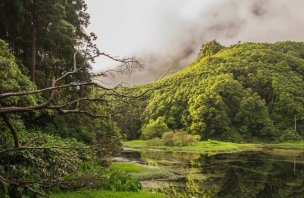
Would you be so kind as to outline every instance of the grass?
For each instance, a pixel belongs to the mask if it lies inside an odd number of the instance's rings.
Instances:
[[[147,166],[135,163],[125,162],[113,162],[110,167],[110,169],[115,170],[121,170],[126,172],[130,174],[135,178],[139,180],[158,179],[167,177],[172,173],[166,169],[162,167]]]
[[[148,168],[143,165],[137,164],[138,163],[121,162],[114,162],[112,163],[111,164],[110,169],[117,170],[122,170],[128,173],[136,173],[146,171]]]
[[[243,144],[227,142],[213,141],[214,140],[208,141],[201,141],[193,144],[193,145],[181,147],[175,146],[149,146],[145,140],[134,140],[132,141],[127,141],[123,142],[123,146],[135,149],[158,149],[172,151],[179,151],[195,153],[214,153],[227,152],[247,150],[262,149],[285,149],[300,150],[304,150],[304,142],[290,143],[268,144]]]
[[[304,150],[304,141],[300,141],[302,142],[290,143],[286,143],[272,144],[268,144],[262,145],[266,148],[275,149],[280,149],[295,150]]]
[[[51,198],[84,198],[82,197],[89,198],[163,198],[163,196],[159,194],[145,191],[133,192],[115,192],[111,191],[95,190],[79,190],[81,191],[71,192],[67,192],[56,194],[51,195]]]
[[[123,142],[123,146],[132,148],[136,148],[141,149],[141,148],[152,149],[157,149],[173,151],[179,151],[197,153],[219,152],[223,152],[241,150],[253,149],[258,147],[258,144],[241,144],[228,142],[212,141],[201,141],[188,146],[179,147],[177,146],[148,146],[147,141],[141,140],[132,140],[134,141],[129,141]]]

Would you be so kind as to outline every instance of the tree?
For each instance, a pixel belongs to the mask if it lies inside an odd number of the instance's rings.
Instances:
[[[25,170],[23,166],[31,162],[28,156],[23,155],[28,154],[34,158],[33,160],[39,159],[43,161],[53,158],[41,158],[46,155],[40,151],[53,152],[52,150],[62,150],[75,149],[76,143],[65,142],[60,145],[58,141],[45,142],[51,138],[44,134],[32,133],[37,135],[27,139],[19,129],[24,130],[24,127],[14,126],[14,123],[22,122],[21,116],[27,113],[41,112],[49,110],[63,114],[81,114],[86,115],[92,118],[97,118],[105,122],[111,117],[111,112],[109,106],[112,100],[122,101],[126,98],[133,97],[140,97],[129,93],[129,95],[124,94],[119,90],[120,86],[112,88],[108,88],[99,84],[92,79],[85,81],[72,81],[68,83],[61,83],[67,78],[76,74],[81,71],[88,61],[95,57],[89,56],[81,63],[77,63],[77,54],[82,53],[83,57],[87,54],[85,49],[79,49],[74,55],[74,59],[73,70],[63,73],[62,76],[53,79],[50,87],[39,89],[31,82],[29,78],[21,73],[12,54],[10,54],[4,42],[0,40],[0,58],[2,70],[0,72],[1,81],[0,100],[0,115],[2,118],[1,124],[7,125],[2,130],[11,132],[9,136],[1,134],[0,141],[6,142],[0,146],[0,157],[7,160],[4,162],[0,160],[0,168],[2,168],[1,163],[6,163],[7,167],[14,166],[13,162],[16,156],[21,156],[30,161],[26,164],[25,161],[14,161]],[[4,189],[8,189],[12,185],[12,189],[23,188],[35,194],[46,195],[34,186],[53,186],[65,181],[59,181],[54,177],[38,177],[44,174],[45,169],[41,169],[44,171],[35,174],[37,180],[31,181],[26,181],[26,177],[31,177],[26,174],[29,170],[20,173],[18,177],[10,180],[10,175],[0,176],[0,180]],[[98,144],[92,145],[92,148],[84,147],[79,147],[81,153],[71,153],[67,151],[67,154],[78,155],[73,157],[77,162],[78,158],[85,159],[79,154],[84,152],[82,149],[95,153],[91,149],[95,149],[95,152],[100,152],[100,148],[98,145],[105,141],[108,136],[104,136],[106,133],[96,133]],[[135,59],[121,59],[106,55],[108,57],[125,65],[124,69],[131,70],[141,66],[141,63]],[[84,87],[87,89],[90,94],[84,95],[79,94],[71,97],[71,93]],[[108,122],[98,126],[106,126],[108,132],[116,131],[113,124]],[[99,74],[104,77],[107,75],[107,71]],[[116,144],[113,140],[109,139],[109,144]],[[60,165],[61,170],[68,165]],[[58,159],[63,160],[63,159],[54,157],[54,163]],[[51,142],[59,144],[54,146]],[[71,173],[71,171],[66,170],[66,173]],[[60,178],[65,175],[60,173]],[[96,128],[99,131],[104,129]],[[9,142],[13,140],[13,145]],[[72,143],[73,147],[66,147],[71,145]],[[40,146],[35,147],[36,143]],[[45,143],[41,145],[41,141]],[[102,54],[95,54],[97,56]],[[75,168],[80,166],[78,164]]]
[[[240,43],[227,47],[223,47],[215,41],[213,41],[203,46],[198,59],[181,71],[159,81],[144,86],[145,88],[165,84],[170,85],[152,92],[142,103],[141,126],[146,126],[151,119],[155,120],[159,117],[164,117],[166,123],[170,129],[177,130],[182,129],[192,133],[200,134],[203,139],[213,138],[219,140],[243,142],[241,141],[273,141],[294,140],[304,137],[304,80],[304,42],[253,43]]]
[[[150,120],[148,124],[142,129],[142,135],[144,139],[150,139],[158,137],[161,137],[163,133],[168,131],[170,130],[167,126],[165,122],[165,121],[164,117],[159,117],[155,120]]]
[[[130,72],[142,65],[137,59],[114,57],[98,49],[94,42],[97,38],[93,33],[87,34],[85,30],[89,23],[89,14],[84,0],[34,0],[30,1],[18,0],[14,1],[4,0],[0,2],[0,38],[8,43],[8,46],[0,39],[0,78],[0,132],[0,191],[8,191],[17,197],[21,194],[15,194],[18,189],[32,197],[36,194],[43,194],[42,186],[50,187],[57,184],[61,186],[68,185],[63,179],[96,155],[100,162],[113,152],[120,150],[119,129],[112,119],[114,112],[113,105],[119,102],[126,103],[131,99],[141,95],[134,92],[125,93],[120,85],[113,88],[109,88],[98,83],[111,72],[106,71],[96,75],[91,74],[90,65],[96,57],[103,56],[118,62],[122,65],[116,72]],[[68,155],[74,160],[64,159],[63,153]],[[48,174],[52,171],[52,167],[56,170],[53,175]],[[15,176],[16,169],[20,170]]]
[[[240,105],[240,109],[236,116],[236,120],[239,124],[239,130],[242,135],[245,139],[251,139],[255,137],[263,138],[264,141],[270,141],[276,136],[274,127],[269,114],[266,107],[265,102],[262,101],[257,94],[253,93],[255,94],[249,94],[247,95],[241,100]]]
[[[220,50],[224,48],[225,47],[221,45],[215,40],[213,40],[207,43],[202,45],[201,49],[198,56],[199,59],[206,57],[211,56],[215,54],[220,51]]]
[[[31,80],[37,84],[39,88],[49,86],[48,81],[51,81],[52,77],[59,77],[62,72],[73,69],[71,68],[74,52],[74,48],[77,43],[88,43],[87,47],[93,51],[98,49],[93,44],[88,42],[96,35],[86,34],[84,29],[89,23],[89,16],[86,11],[87,7],[83,0],[42,0],[24,1],[20,0],[14,1],[4,0],[0,5],[1,20],[0,23],[0,38],[9,43],[10,51],[26,66],[31,76]],[[88,76],[84,70],[82,70],[82,77]],[[78,61],[82,61],[84,57],[77,56]]]

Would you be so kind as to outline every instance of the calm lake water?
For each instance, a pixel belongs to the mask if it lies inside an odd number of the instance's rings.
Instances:
[[[170,176],[163,178],[154,180],[142,181],[144,188],[150,188],[164,193],[169,197],[206,197],[245,198],[255,197],[264,198],[283,198],[287,197],[294,198],[304,198],[304,152],[286,151],[281,150],[257,151],[214,154],[210,155],[206,154],[197,154],[178,152],[165,152],[157,150],[133,151],[127,150],[123,152],[122,157],[134,162],[166,169],[170,172]]]

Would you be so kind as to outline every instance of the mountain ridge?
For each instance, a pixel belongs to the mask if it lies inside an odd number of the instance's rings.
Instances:
[[[215,40],[203,45],[198,58],[184,69],[154,83],[135,86],[141,89],[161,87],[155,90],[146,97],[143,105],[144,109],[140,121],[142,129],[152,120],[155,120],[159,117],[163,117],[168,127],[173,130],[185,130],[191,133],[201,135],[202,139],[213,139],[238,142],[264,141],[268,142],[279,141],[295,141],[303,138],[304,134],[304,43],[290,41],[271,43],[240,43],[227,47],[223,47]]]

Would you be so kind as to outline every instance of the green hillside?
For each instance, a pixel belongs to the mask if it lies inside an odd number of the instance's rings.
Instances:
[[[158,88],[147,95],[143,106],[143,110],[139,111],[141,115],[140,121],[133,118],[132,122],[139,123],[137,129],[143,129],[147,124],[151,123],[161,117],[170,129],[175,130],[183,129],[191,133],[201,135],[202,139],[212,139],[228,141],[247,142],[262,141],[266,142],[281,141],[290,141],[302,139],[304,135],[304,85],[303,81],[304,73],[304,42],[278,42],[273,44],[265,43],[251,43],[237,44],[225,48],[215,41],[202,46],[198,59],[183,70],[171,76],[154,83],[141,86],[142,91],[148,88]]]

